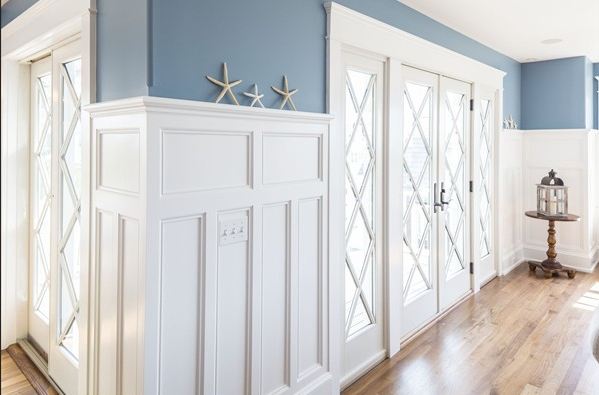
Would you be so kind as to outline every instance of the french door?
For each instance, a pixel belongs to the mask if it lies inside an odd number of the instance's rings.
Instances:
[[[385,316],[384,311],[382,253],[382,224],[383,136],[384,62],[366,57],[347,53],[344,57],[345,121],[345,240],[344,288],[345,304],[343,372],[344,384],[348,384],[384,358],[386,354],[384,339]]]
[[[403,65],[403,171],[402,175],[403,215],[403,300],[401,324],[401,336],[405,338],[434,318],[437,314],[451,306],[471,290],[469,259],[470,253],[469,225],[470,221],[469,175],[470,163],[470,84]]]
[[[29,315],[28,334],[30,339],[46,354],[49,374],[65,393],[74,394],[78,392],[79,341],[79,311],[81,252],[82,137],[81,128],[81,58],[78,41],[52,51],[50,56],[31,64],[31,94],[30,225],[30,248]]]

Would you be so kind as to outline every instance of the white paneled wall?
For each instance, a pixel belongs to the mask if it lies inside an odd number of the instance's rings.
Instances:
[[[599,150],[599,139],[597,131],[583,130],[546,130],[522,131],[504,130],[501,135],[500,183],[501,195],[500,220],[503,274],[507,272],[524,259],[542,260],[546,258],[547,222],[524,217],[524,210],[536,210],[536,185],[547,172],[553,168],[569,187],[569,212],[580,215],[582,221],[575,223],[557,223],[558,257],[562,264],[571,266],[583,271],[591,271],[599,259],[599,161],[597,157]]]
[[[93,105],[88,108],[92,118],[92,210],[92,338],[99,339],[92,345],[90,394],[239,394],[334,393],[331,362],[329,315],[330,308],[328,250],[328,168],[329,116],[145,97]]]

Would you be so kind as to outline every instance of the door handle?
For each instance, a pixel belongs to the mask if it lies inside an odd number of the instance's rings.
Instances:
[[[440,201],[441,210],[444,211],[446,205],[448,205],[451,201],[451,199],[450,199],[446,201],[444,199],[446,191],[445,190],[444,186],[444,182],[441,182]]]
[[[435,181],[433,190],[434,189],[433,193],[434,199],[434,213],[437,213],[439,206],[443,211],[444,206],[442,202],[438,202],[437,200],[438,194],[438,186],[436,182]]]

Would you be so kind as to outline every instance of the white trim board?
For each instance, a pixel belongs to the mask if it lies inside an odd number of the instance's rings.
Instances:
[[[422,67],[445,76],[468,82],[476,82],[495,87],[502,87],[505,72],[439,45],[426,40],[334,2],[328,2],[324,5],[329,18],[328,29],[328,39],[390,58],[401,60],[402,64],[418,67]]]

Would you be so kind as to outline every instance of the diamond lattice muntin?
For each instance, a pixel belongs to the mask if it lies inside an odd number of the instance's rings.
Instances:
[[[345,333],[347,339],[375,322],[374,295],[374,271],[375,249],[374,223],[375,131],[375,101],[376,75],[348,69],[346,76],[346,146],[345,153],[346,163],[345,232],[346,244],[345,277]]]
[[[431,278],[432,208],[431,202],[432,166],[432,138],[433,106],[432,99],[433,91],[432,87],[406,82],[406,87],[404,91],[404,128],[403,151],[403,235],[404,248],[403,253],[403,283],[404,303],[408,303],[425,291],[432,288]]]
[[[33,310],[47,322],[49,315],[49,274],[51,246],[50,231],[52,194],[51,187],[51,141],[52,137],[51,128],[52,119],[51,102],[51,74],[37,77],[36,84],[36,98],[35,117],[37,121],[34,127],[33,160],[34,174],[33,215],[34,221],[33,236],[34,266],[33,281]]]
[[[82,152],[81,139],[81,118],[80,113],[81,99],[81,60],[79,59],[61,65],[61,104],[62,110],[60,126],[60,139],[58,163],[59,183],[59,221],[60,235],[58,243],[59,283],[59,326],[58,344],[66,349],[74,358],[78,360],[79,350],[79,333],[78,328],[79,322],[80,245],[81,177],[82,166],[81,157]]]
[[[491,104],[490,100],[481,100],[480,112],[479,114],[480,120],[479,143],[479,175],[481,180],[479,190],[479,212],[480,234],[480,255],[483,259],[490,254],[491,247],[489,226],[491,215],[490,180],[491,154],[492,145],[490,132]]]
[[[446,253],[445,270],[447,279],[465,269],[464,252],[465,241],[464,236],[465,214],[465,155],[466,151],[465,142],[465,111],[466,96],[460,93],[446,92],[443,101],[445,108],[444,114],[445,135],[444,150],[446,199],[450,199],[443,216],[445,224],[444,228]]]

